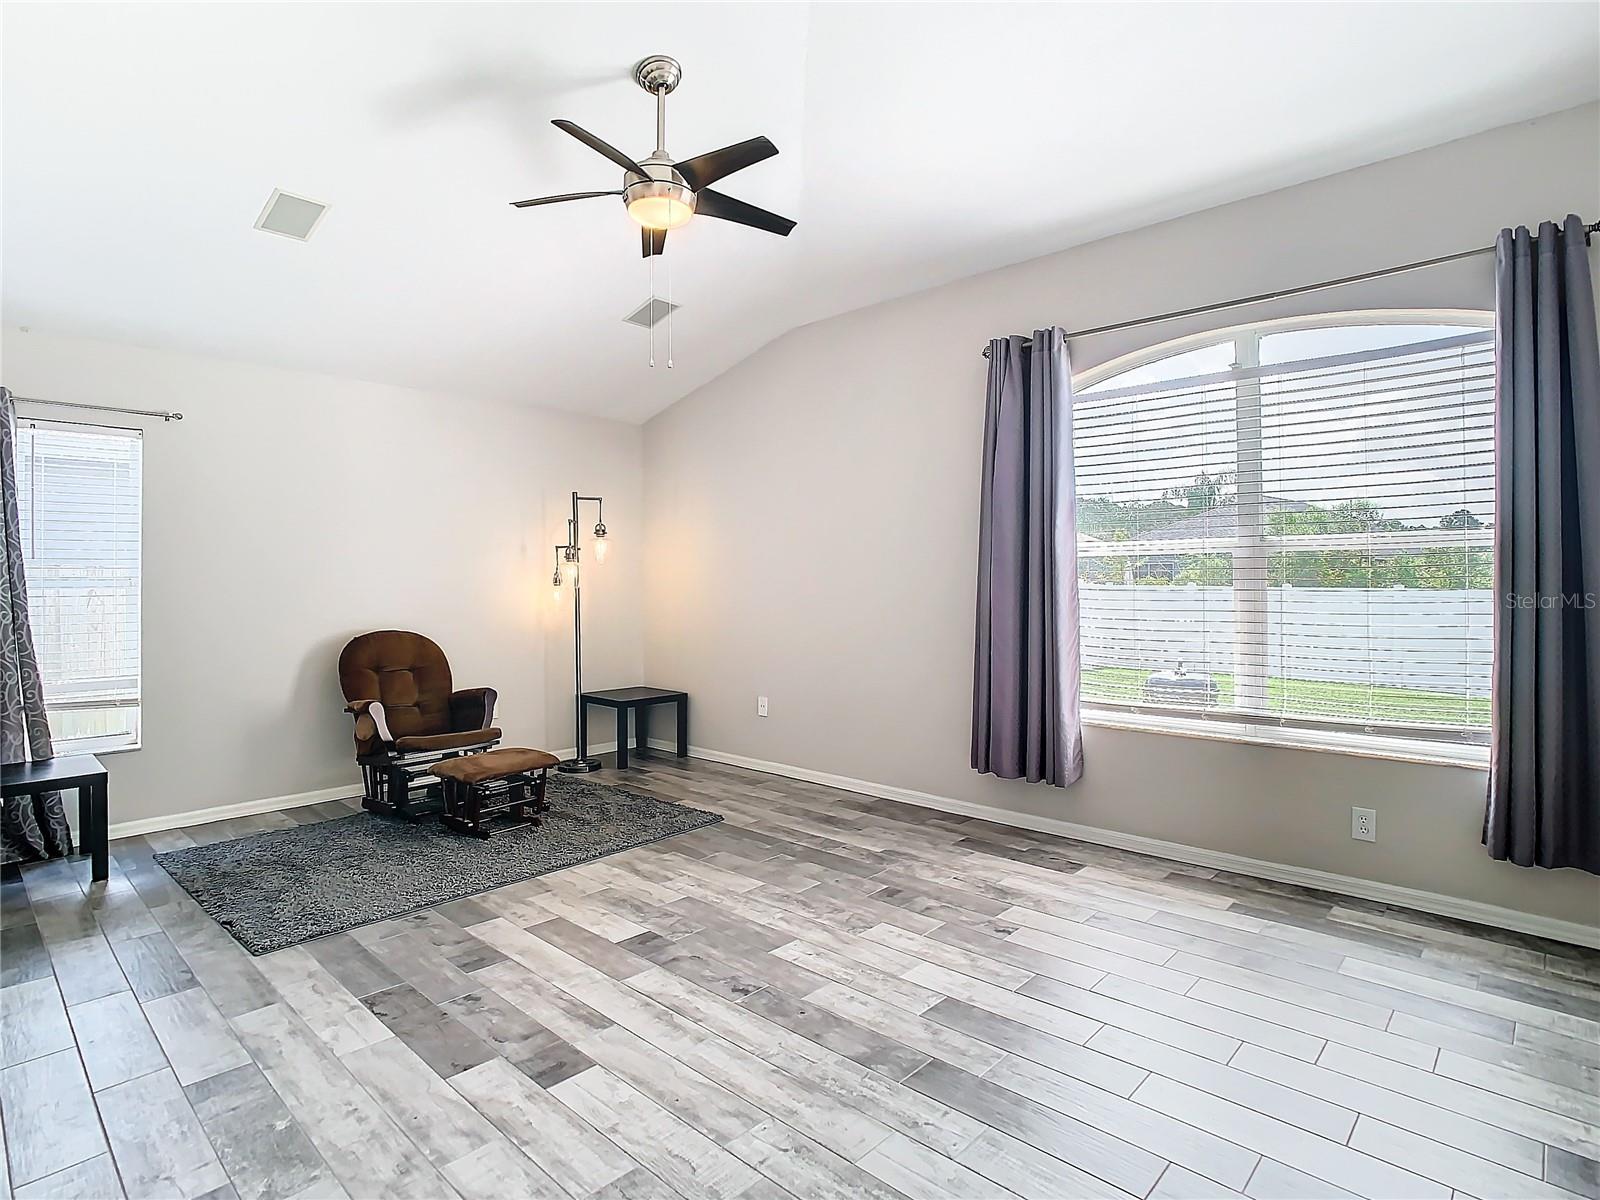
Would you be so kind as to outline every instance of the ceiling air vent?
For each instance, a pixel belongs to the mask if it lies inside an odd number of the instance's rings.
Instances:
[[[306,242],[327,210],[328,205],[275,189],[255,224],[256,229]]]
[[[652,328],[663,320],[670,313],[682,307],[657,298],[648,301],[622,319],[626,322],[645,329]]]

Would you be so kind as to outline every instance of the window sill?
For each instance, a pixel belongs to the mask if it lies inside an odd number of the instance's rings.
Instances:
[[[74,755],[91,755],[99,757],[137,751],[142,749],[142,741],[95,745],[91,738],[78,741],[60,742],[54,744],[54,757],[59,758]]]
[[[1396,739],[1275,729],[1268,732],[1257,727],[1092,709],[1086,705],[1081,713],[1084,725],[1288,749],[1481,770],[1488,769],[1487,747],[1406,739]]]

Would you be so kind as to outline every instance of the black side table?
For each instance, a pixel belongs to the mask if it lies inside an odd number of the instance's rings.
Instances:
[[[105,881],[109,874],[108,831],[108,772],[93,755],[71,755],[59,758],[0,766],[0,796],[29,795],[76,788],[79,794],[79,828],[80,850],[86,845],[92,857],[92,880]]]
[[[591,704],[614,708],[617,714],[617,769],[626,769],[629,764],[628,733],[630,712],[636,713],[636,749],[642,751],[648,748],[648,713],[652,706],[670,703],[677,705],[677,755],[685,758],[688,753],[688,698],[685,692],[649,687],[632,687],[582,693],[581,718],[578,733],[578,758],[587,758],[588,708]]]

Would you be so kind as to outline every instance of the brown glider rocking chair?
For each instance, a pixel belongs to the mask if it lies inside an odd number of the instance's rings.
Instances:
[[[502,732],[492,725],[497,694],[493,688],[454,689],[449,663],[438,644],[414,632],[387,630],[358,635],[345,646],[339,658],[339,681],[355,724],[356,759],[363,771],[363,806],[372,811],[407,817],[421,816],[443,808],[439,788],[430,768],[445,758],[488,750],[499,742]]]

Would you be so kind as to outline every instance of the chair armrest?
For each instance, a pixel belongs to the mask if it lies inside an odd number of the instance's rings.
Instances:
[[[394,738],[387,725],[385,712],[382,703],[376,700],[357,700],[346,704],[346,710],[355,716],[355,731],[358,742],[367,742],[375,739],[385,744],[393,744]]]
[[[496,688],[472,688],[458,690],[452,693],[449,703],[452,731],[461,731],[491,728],[497,696]]]

